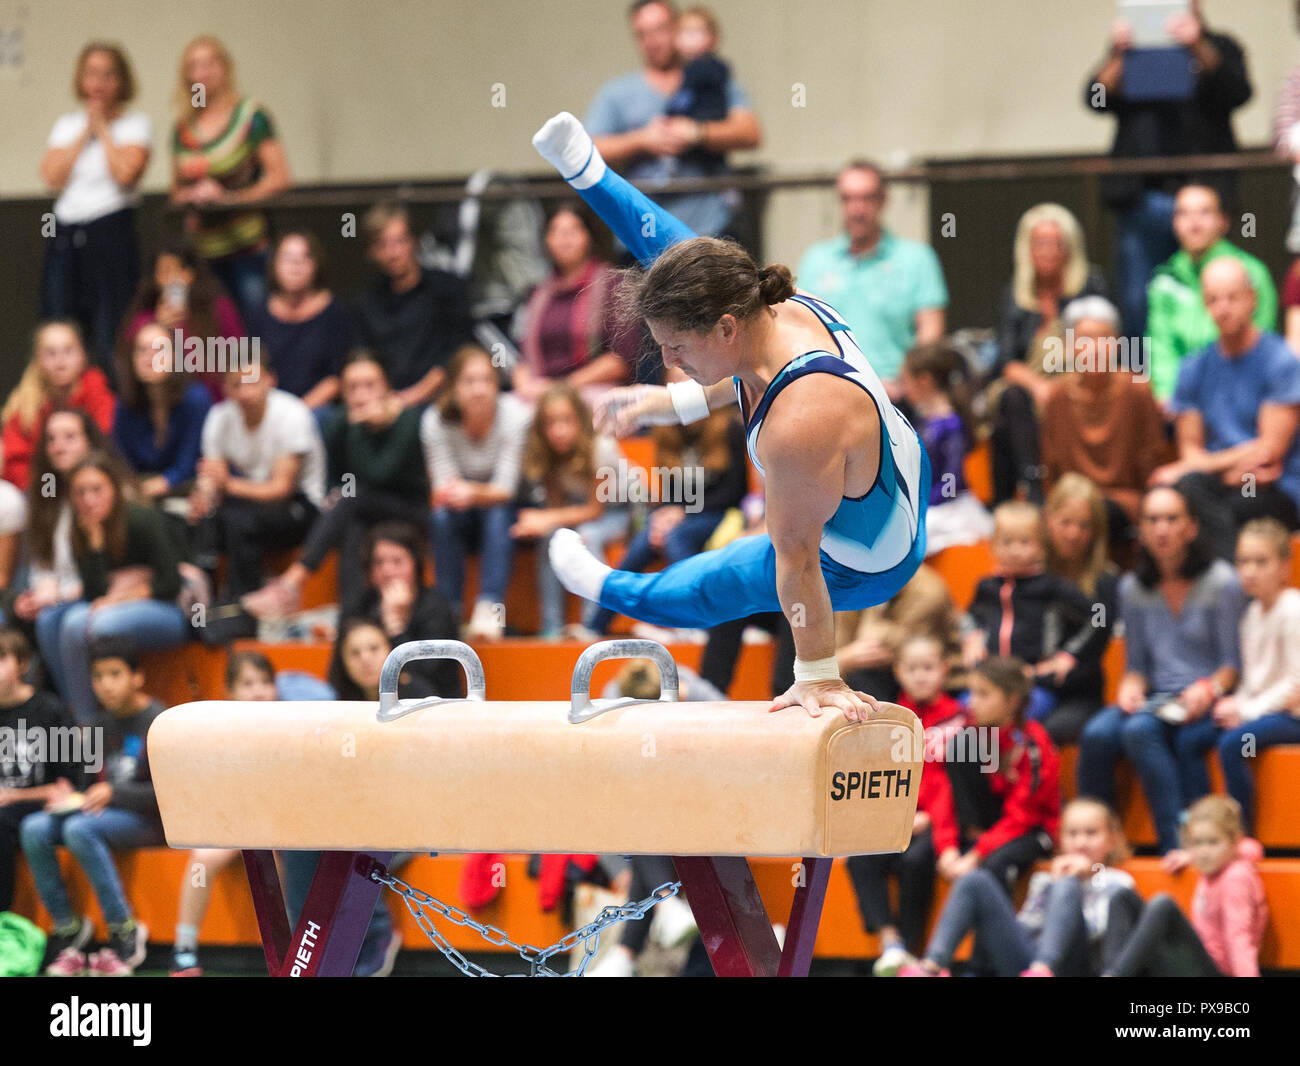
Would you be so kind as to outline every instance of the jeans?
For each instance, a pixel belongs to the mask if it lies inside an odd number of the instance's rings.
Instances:
[[[509,532],[514,520],[514,507],[508,503],[456,511],[444,507],[434,508],[431,519],[431,532],[437,584],[457,613],[461,612],[464,592],[464,567],[466,555],[477,549],[480,559],[480,578],[477,600],[504,604],[512,568],[514,544]]]
[[[97,705],[90,681],[89,645],[93,640],[104,637],[127,637],[141,650],[165,649],[184,644],[192,634],[186,613],[174,603],[150,599],[140,599],[95,609],[84,600],[50,606],[41,611],[36,620],[37,643],[52,680],[71,710],[77,725],[92,725]]]
[[[1145,334],[1147,309],[1147,287],[1154,269],[1178,250],[1178,244],[1172,229],[1174,198],[1172,194],[1156,190],[1145,190],[1133,207],[1119,214],[1117,221],[1117,295],[1126,335],[1140,336]]]
[[[52,814],[42,811],[29,815],[22,823],[20,830],[22,846],[41,900],[56,924],[65,924],[74,918],[54,848],[61,843],[72,853],[88,879],[100,904],[105,922],[111,927],[123,924],[132,917],[111,852],[165,844],[164,832],[158,821],[133,811],[109,807],[96,814]]]
[[[565,591],[549,560],[550,534],[538,541],[536,547],[537,586],[541,604],[541,627],[543,635],[556,635],[564,628],[567,600]],[[630,513],[626,507],[612,507],[598,518],[579,526],[577,531],[594,555],[603,560],[608,543],[626,535],[630,522]],[[588,604],[584,606],[584,623],[589,623],[598,608]]]
[[[1282,744],[1300,744],[1300,718],[1285,712],[1274,712],[1229,729],[1221,729],[1207,718],[1185,726],[1180,732],[1177,743],[1180,769],[1185,761],[1184,780],[1195,785],[1195,791],[1186,791],[1185,798],[1189,803],[1210,791],[1203,755],[1212,747],[1216,747],[1228,792],[1241,805],[1247,833],[1253,833],[1255,820],[1255,787],[1250,762],[1262,750],[1270,746]]]
[[[268,248],[257,251],[250,251],[208,261],[209,267],[235,303],[242,319],[247,322],[254,313],[265,307],[268,296],[267,269],[270,253]]]

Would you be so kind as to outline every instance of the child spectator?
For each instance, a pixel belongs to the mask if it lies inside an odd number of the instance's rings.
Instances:
[[[89,643],[96,638],[130,636],[140,648],[165,649],[184,643],[190,635],[189,618],[176,601],[181,592],[180,557],[163,515],[151,508],[128,502],[124,493],[126,482],[118,463],[105,453],[90,453],[75,466],[67,480],[73,513],[71,540],[82,588],[81,599],[44,608],[36,618],[37,639],[46,667],[79,724],[90,724],[95,712],[95,696],[91,688]]]
[[[919,951],[933,901],[936,855],[958,849],[959,829],[950,786],[942,762],[923,764],[911,841],[902,854],[852,856],[847,860],[865,930],[880,936],[881,954],[873,968],[874,976],[893,976],[902,967],[916,961],[910,952]],[[922,634],[902,642],[894,667],[901,690],[897,703],[917,714],[925,730],[938,727],[962,715],[961,705],[944,691],[947,671],[942,642]],[[891,907],[887,882],[890,874],[898,876],[898,907]]]
[[[1204,757],[1209,748],[1216,747],[1228,792],[1240,806],[1246,832],[1252,831],[1256,813],[1252,764],[1262,749],[1279,744],[1300,744],[1300,590],[1288,587],[1291,571],[1290,534],[1277,520],[1267,518],[1248,521],[1237,539],[1237,570],[1244,593],[1252,598],[1240,622],[1241,682],[1234,691],[1217,699],[1210,714],[1186,726],[1178,735],[1178,757],[1189,800],[1211,792]]]
[[[147,502],[187,491],[196,474],[204,421],[213,403],[207,389],[180,370],[173,353],[173,335],[156,322],[141,327],[130,344],[124,337],[118,348],[116,374],[120,396],[113,423],[113,439],[124,459],[136,475],[138,492]]]
[[[55,794],[80,785],[81,767],[56,758],[70,749],[58,740],[72,732],[71,723],[59,701],[51,693],[37,690],[26,681],[31,659],[31,647],[19,630],[0,626],[0,729],[14,740],[0,746],[0,912],[10,911],[13,903],[16,855],[20,845],[19,828],[25,817],[40,810]],[[27,741],[34,734],[44,737],[43,756],[34,755]]]
[[[943,877],[953,881],[981,866],[1009,892],[1013,881],[1036,860],[1050,854],[1058,827],[1060,804],[1058,753],[1041,724],[1026,718],[1031,684],[1025,664],[1019,659],[999,656],[983,660],[972,672],[969,705],[959,734],[945,730],[945,764],[962,833],[962,845],[971,844],[963,854],[957,845],[940,852],[937,867]],[[979,754],[981,742],[990,737],[987,759]]]
[[[1026,716],[1033,721],[1042,721],[1057,708],[1059,687],[1076,665],[1078,654],[1096,634],[1091,624],[1091,601],[1069,582],[1045,569],[1047,539],[1039,507],[1014,499],[998,506],[994,513],[993,552],[997,562],[997,573],[978,582],[969,614],[970,631],[963,637],[963,660],[969,669],[991,653],[1021,658],[1033,665],[1035,679]]]
[[[955,951],[968,932],[974,931],[975,941],[970,966],[976,973],[1000,976],[1093,976],[1117,955],[1131,926],[1117,914],[1116,897],[1134,892],[1135,884],[1130,874],[1117,868],[1128,856],[1120,820],[1113,810],[1092,799],[1076,799],[1067,805],[1061,817],[1061,847],[1048,872],[1037,872],[1031,877],[1026,899],[1018,914],[1001,886],[985,870],[976,870],[960,878],[953,887],[921,963],[902,969],[900,976],[946,976]]]
[[[53,960],[45,972],[52,976],[128,976],[145,959],[148,928],[134,918],[110,853],[166,844],[150,773],[146,741],[149,727],[164,707],[143,691],[145,682],[135,645],[124,638],[95,640],[88,653],[103,761],[100,779],[78,794],[71,784],[57,785],[44,810],[27,816],[21,826],[22,846],[41,900],[54,923],[46,951]],[[90,881],[109,930],[108,945],[87,959],[83,951],[94,931],[90,918],[74,915],[55,850],[59,844],[65,845]]]
[[[683,160],[689,160],[702,168],[705,173],[713,173],[723,162],[725,157],[704,147],[707,140],[706,123],[726,119],[729,109],[730,67],[715,54],[721,37],[715,15],[705,6],[694,6],[684,11],[677,20],[676,49],[683,64],[680,88],[669,98],[664,110],[667,116],[685,116],[697,123],[695,144],[681,155]]]
[[[522,455],[531,415],[527,407],[508,394],[502,394],[491,356],[481,348],[467,345],[453,357],[447,371],[447,383],[437,403],[425,410],[420,423],[420,437],[433,489],[432,542],[438,583],[459,615],[463,605],[465,556],[476,547],[480,558],[480,580],[475,605],[465,630],[468,639],[501,637],[505,625],[497,606],[504,603],[513,561],[512,525],[521,469]]]
[[[1149,901],[1123,952],[1106,973],[1110,976],[1210,976],[1259,977],[1259,946],[1268,918],[1267,901],[1256,865],[1263,852],[1257,841],[1243,836],[1240,805],[1230,797],[1208,796],[1189,807],[1182,828],[1182,842],[1199,874],[1193,901],[1191,922],[1186,919],[1171,896],[1162,893]]]
[[[973,543],[990,538],[993,530],[992,520],[984,505],[969,491],[963,468],[973,441],[973,422],[970,409],[970,368],[964,356],[940,342],[913,348],[905,358],[900,380],[904,396],[919,418],[918,432],[925,445],[933,471],[926,521],[926,556],[932,555],[952,545]]]
[[[548,547],[555,530],[571,526],[579,531],[589,548],[602,559],[608,542],[626,535],[630,522],[630,506],[615,477],[622,467],[620,450],[612,438],[594,434],[591,412],[573,385],[556,381],[541,396],[528,434],[523,457],[523,475],[519,498],[520,508],[510,532],[515,539],[534,539],[542,620],[541,636],[548,639],[558,638],[564,631],[567,595],[550,564]],[[588,619],[595,608],[586,609]]]

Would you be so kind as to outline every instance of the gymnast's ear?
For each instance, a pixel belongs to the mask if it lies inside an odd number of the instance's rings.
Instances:
[[[734,341],[738,333],[738,319],[733,315],[728,313],[722,315],[715,325],[714,329],[720,331],[719,335],[720,339],[726,343],[730,343]]]

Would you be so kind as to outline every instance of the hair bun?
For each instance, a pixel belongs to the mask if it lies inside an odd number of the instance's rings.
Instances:
[[[758,272],[759,289],[761,301],[766,305],[771,305],[785,301],[794,295],[795,289],[791,272],[787,267],[781,264],[762,267]]]

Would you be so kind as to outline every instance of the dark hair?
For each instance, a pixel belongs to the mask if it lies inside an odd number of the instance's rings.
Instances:
[[[14,657],[21,666],[30,663],[32,655],[31,645],[26,637],[20,630],[9,625],[2,625],[0,629],[0,658],[9,655]]]
[[[88,412],[80,408],[64,408],[52,411],[43,424],[33,459],[28,494],[29,517],[26,542],[33,560],[47,568],[52,566],[54,553],[53,540],[63,502],[67,497],[67,474],[61,474],[53,468],[48,452],[47,433],[50,420],[56,415],[70,415],[78,420],[89,445],[87,454],[98,451],[117,457],[115,448]],[[53,475],[52,492],[45,492],[47,475]]]
[[[788,300],[795,292],[793,277],[787,266],[776,264],[760,268],[748,251],[735,241],[709,237],[699,237],[679,242],[662,253],[647,273],[624,272],[625,284],[620,287],[617,303],[624,318],[663,321],[676,330],[705,332],[713,328],[724,314],[743,320],[772,305]]]
[[[228,661],[225,673],[225,683],[227,690],[232,689],[245,666],[251,667],[273,682],[275,675],[274,668],[270,661],[262,652],[253,650],[246,650],[232,653]]]
[[[113,42],[93,41],[84,46],[79,53],[74,70],[73,95],[78,99],[84,99],[81,89],[81,81],[85,63],[91,54],[106,53],[112,58],[120,85],[116,103],[123,104],[130,102],[135,97],[136,91],[135,79],[130,63],[122,46]]]
[[[1028,676],[1026,662],[1014,656],[994,656],[982,660],[974,669],[974,673],[982,677],[1015,703],[1015,717],[1017,722],[1021,721],[1027,708],[1029,696],[1032,686]]]
[[[417,594],[425,585],[424,560],[428,545],[427,537],[421,528],[409,522],[397,521],[383,521],[370,528],[363,545],[362,557],[367,583],[375,550],[379,542],[384,541],[397,544],[411,556],[414,562]]]
[[[119,659],[126,663],[132,673],[140,671],[141,667],[140,653],[137,644],[128,637],[118,636],[106,636],[90,640],[88,651],[88,660],[91,666],[100,661],[111,659]]]
[[[374,350],[364,347],[355,347],[348,351],[340,368],[340,379],[343,372],[349,366],[360,363],[371,363],[378,367],[383,375],[386,383],[388,380],[387,369],[379,356]]]
[[[906,372],[914,376],[929,375],[937,387],[949,401],[961,421],[965,447],[969,450],[974,446],[974,423],[971,406],[976,384],[972,379],[970,364],[962,354],[942,341],[938,341],[912,348],[905,356],[903,367]]]
[[[169,343],[174,344],[174,334],[156,321],[143,324],[128,337],[124,331],[115,349],[114,356],[116,382],[121,402],[127,407],[138,412],[148,412],[150,408],[147,389],[137,376],[134,357],[135,344],[141,332],[152,327],[160,328],[168,337]],[[173,351],[173,369],[164,375],[161,385],[169,413],[179,406],[190,383],[190,377],[181,369],[183,353]]]
[[[563,200],[553,206],[546,216],[544,231],[548,229],[555,218],[562,214],[571,214],[578,220],[588,234],[590,255],[602,262],[609,263],[614,259],[612,234],[592,209],[581,200]]]
[[[328,670],[328,683],[334,688],[338,700],[357,701],[365,701],[367,696],[347,672],[343,659],[343,647],[348,637],[357,630],[363,628],[372,628],[380,632],[391,646],[391,640],[384,631],[380,623],[368,617],[354,616],[343,622],[339,629]]]
[[[1190,580],[1198,579],[1211,566],[1216,558],[1205,542],[1204,531],[1199,528],[1199,517],[1190,498],[1176,486],[1159,486],[1148,491],[1142,498],[1142,505],[1154,492],[1167,491],[1175,493],[1182,501],[1188,516],[1198,523],[1198,534],[1187,547],[1185,558],[1176,576]],[[1154,559],[1146,547],[1139,542],[1138,556],[1133,569],[1134,576],[1147,589],[1156,588],[1162,576]]]
[[[293,229],[280,234],[274,242],[267,261],[267,275],[268,295],[275,295],[282,291],[275,274],[275,259],[283,244],[291,238],[299,238],[305,241],[308,247],[309,255],[314,265],[314,269],[309,287],[313,292],[328,288],[326,258],[323,246],[314,233],[305,229]]]
[[[207,263],[187,241],[171,241],[162,245],[152,259],[123,318],[117,341],[118,359],[124,346],[128,360],[135,337],[130,325],[141,312],[155,313],[163,292],[156,280],[156,265],[163,256],[176,258],[193,274],[194,280],[189,290],[184,332],[187,337],[192,336],[204,338],[219,336],[219,328],[215,310],[216,300],[223,295],[221,288]],[[175,358],[180,359],[183,354],[178,352]]]
[[[120,563],[126,553],[127,530],[127,506],[126,491],[128,480],[118,461],[105,451],[91,451],[68,474],[69,489],[77,475],[88,469],[97,470],[109,478],[114,490],[113,508],[104,524],[104,550],[111,564]],[[71,532],[71,542],[74,555],[77,559],[84,559],[91,552],[80,524],[74,517]]]
[[[678,18],[678,10],[676,4],[671,0],[632,0],[628,7],[627,14],[629,20],[633,18],[642,8],[656,4],[665,7],[674,18]]]

